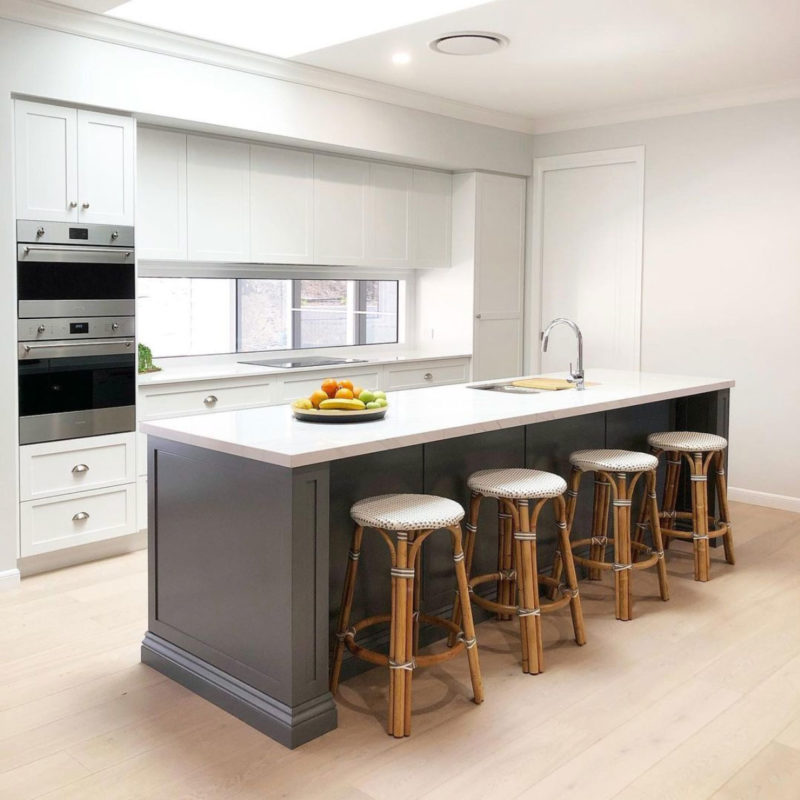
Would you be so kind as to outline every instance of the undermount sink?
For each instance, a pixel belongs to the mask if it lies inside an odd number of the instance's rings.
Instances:
[[[493,383],[476,385],[469,385],[467,388],[511,394],[537,394],[542,392],[542,390],[522,386],[518,386],[510,382]]]

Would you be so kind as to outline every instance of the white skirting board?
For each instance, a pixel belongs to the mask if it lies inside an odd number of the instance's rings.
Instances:
[[[11,570],[0,571],[0,591],[13,588],[19,585],[20,581],[20,573],[18,569],[9,569]]]
[[[755,505],[800,513],[800,497],[795,497],[739,488],[728,486],[728,493],[729,500]]]

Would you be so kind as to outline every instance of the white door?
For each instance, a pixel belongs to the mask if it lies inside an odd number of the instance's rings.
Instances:
[[[77,113],[75,109],[17,100],[15,106],[16,189],[17,218],[26,219],[70,222],[78,219],[77,150]]]
[[[312,153],[252,144],[250,151],[251,204],[250,208],[251,256],[253,261],[268,263],[309,263],[313,262],[314,158]]]
[[[370,166],[366,161],[322,155],[314,155],[315,228],[314,261],[318,264],[360,265],[366,263],[366,213]]]
[[[137,255],[139,259],[185,260],[187,256],[186,165],[186,135],[181,133],[139,127],[137,138],[137,170],[136,235]]]
[[[243,262],[250,259],[250,202],[249,197],[250,149],[248,143],[189,135],[187,139],[187,187],[188,251],[190,260]]]
[[[451,261],[452,174],[420,169],[413,169],[412,217],[412,266],[417,267],[450,267]]]
[[[134,225],[134,119],[127,117],[80,110],[77,117],[78,136],[78,218],[80,222],[119,225]]]
[[[523,299],[526,180],[522,178],[481,173],[477,175],[476,198],[475,268],[475,310],[473,352],[473,380],[479,380],[517,376],[522,373]]]
[[[367,212],[367,259],[371,265],[378,266],[407,267],[410,260],[410,241],[409,236],[411,197],[413,171],[409,168],[383,164],[373,163],[369,165],[370,175]]]
[[[534,163],[534,204],[536,208],[534,266],[541,274],[541,327],[557,316],[569,317],[578,324],[584,336],[584,368],[610,368],[638,370],[640,365],[640,336],[644,147],[633,147],[615,150],[536,159]],[[542,355],[542,371],[547,372],[564,372],[576,357],[576,343],[573,333],[565,327],[553,333],[547,353]],[[537,299],[532,297],[532,308],[536,307]]]

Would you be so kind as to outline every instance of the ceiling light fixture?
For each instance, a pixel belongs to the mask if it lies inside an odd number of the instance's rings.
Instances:
[[[472,55],[482,55],[494,52],[508,45],[510,40],[501,34],[476,31],[465,31],[445,34],[432,41],[429,45],[431,49],[442,54],[467,56]]]
[[[411,61],[411,57],[409,53],[405,52],[398,52],[392,55],[392,62],[396,65],[406,65]]]

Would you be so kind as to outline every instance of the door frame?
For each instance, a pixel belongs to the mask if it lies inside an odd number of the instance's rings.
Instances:
[[[544,181],[545,173],[558,170],[632,163],[636,168],[636,217],[638,221],[635,248],[637,262],[635,292],[636,300],[634,309],[635,319],[634,361],[637,369],[641,369],[642,282],[643,272],[644,179],[645,167],[645,145],[540,157],[533,160],[533,208],[531,274],[527,299],[530,320],[529,341],[538,343],[542,324],[543,273]],[[541,351],[535,346],[527,356],[529,372],[538,372],[541,365]]]

